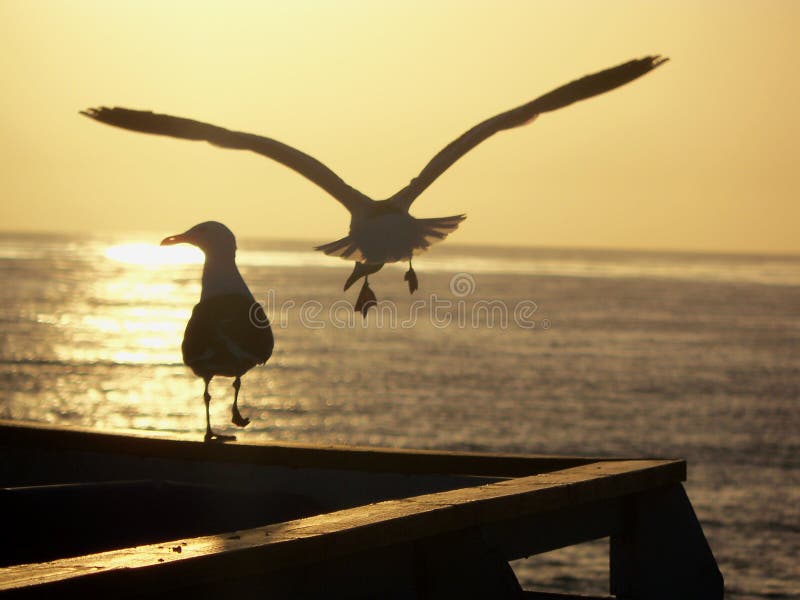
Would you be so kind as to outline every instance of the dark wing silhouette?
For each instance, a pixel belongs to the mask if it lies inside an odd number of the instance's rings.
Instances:
[[[227,294],[203,300],[195,306],[184,333],[182,348],[184,362],[199,376],[203,377],[216,375],[239,376],[257,364],[262,364],[268,360],[274,347],[274,341],[269,322],[261,306],[250,298],[237,294]]]
[[[487,138],[500,131],[526,124],[541,113],[556,110],[574,103],[612,90],[636,79],[661,65],[669,59],[655,55],[631,61],[579,79],[558,88],[530,102],[490,118],[472,128],[441,150],[407,186],[395,194],[390,200],[397,205],[407,209],[416,198],[438,177],[462,156]]]
[[[330,194],[352,212],[365,204],[372,202],[368,197],[346,183],[324,164],[312,157],[292,147],[270,138],[230,130],[194,120],[146,111],[134,110],[116,107],[112,108],[103,107],[86,109],[80,113],[97,121],[125,129],[147,133],[191,140],[202,140],[223,148],[247,150],[266,156],[292,169],[318,185]]]

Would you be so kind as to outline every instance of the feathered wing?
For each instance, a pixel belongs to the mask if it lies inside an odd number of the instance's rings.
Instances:
[[[249,298],[235,293],[212,297],[202,301],[195,306],[185,331],[182,346],[183,361],[199,376],[210,376],[215,375],[234,376],[241,375],[254,366],[266,362],[271,355],[274,345],[274,340],[269,322],[261,306]]]
[[[101,107],[88,109],[80,114],[106,124],[134,131],[190,140],[202,140],[223,148],[248,150],[270,158],[292,169],[318,185],[340,202],[352,213],[372,201],[368,197],[347,184],[330,169],[318,160],[292,147],[273,139],[242,132],[233,131],[213,125],[189,119],[163,114],[116,107],[112,108]]]
[[[395,194],[390,200],[398,206],[407,209],[416,198],[437,178],[464,154],[497,132],[526,124],[541,113],[557,110],[571,104],[612,90],[636,79],[656,68],[668,60],[657,55],[631,61],[579,79],[558,88],[530,102],[485,120],[472,128],[441,150],[407,186]]]
[[[425,251],[432,245],[443,240],[451,233],[457,229],[462,221],[467,218],[465,214],[434,218],[424,218],[415,220],[419,237],[414,245],[413,254],[415,255]]]

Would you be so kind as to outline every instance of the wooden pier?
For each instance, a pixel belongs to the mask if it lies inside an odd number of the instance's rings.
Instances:
[[[288,445],[205,444],[201,442],[45,427],[0,421],[0,503],[6,523],[0,566],[0,595],[25,598],[68,593],[85,597],[304,598],[571,598],[521,590],[508,561],[600,538],[609,538],[610,597],[633,599],[722,599],[723,579],[682,485],[687,473],[683,460],[501,455]]]

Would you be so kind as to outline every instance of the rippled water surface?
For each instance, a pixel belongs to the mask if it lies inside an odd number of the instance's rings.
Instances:
[[[729,598],[791,598],[800,593],[800,452],[800,257],[471,248],[445,245],[414,261],[422,288],[410,298],[400,266],[388,266],[370,280],[384,306],[365,323],[348,309],[358,290],[340,291],[349,265],[311,251],[306,244],[240,240],[239,261],[245,278],[272,318],[277,347],[270,362],[245,376],[239,405],[252,424],[238,435],[242,442],[276,440],[441,449],[596,455],[683,457],[690,463],[687,489],[723,573]],[[0,234],[0,387],[0,418],[108,429],[127,428],[203,435],[202,385],[181,363],[180,342],[191,308],[199,296],[200,254],[152,246],[158,235],[96,238]],[[533,558],[514,565],[524,583],[556,590],[602,594],[607,591],[607,543],[596,542]],[[212,421],[221,432],[229,429],[230,379],[212,382]]]

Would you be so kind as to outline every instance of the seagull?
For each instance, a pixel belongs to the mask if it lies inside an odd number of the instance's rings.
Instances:
[[[206,413],[206,426],[205,441],[234,441],[236,436],[215,434],[211,429],[209,410],[211,397],[208,390],[211,379],[215,376],[233,377],[234,399],[232,407],[232,422],[239,427],[246,427],[251,420],[242,417],[238,407],[238,397],[242,376],[257,364],[264,364],[270,357],[275,344],[269,322],[261,306],[254,298],[243,279],[235,263],[236,241],[232,232],[222,223],[210,221],[196,225],[183,233],[167,237],[161,242],[162,246],[186,243],[200,248],[205,254],[200,301],[193,309],[185,331],[182,346],[183,362],[205,382],[204,397]]]
[[[369,286],[369,276],[387,263],[408,261],[409,268],[404,277],[412,294],[418,287],[418,279],[411,263],[412,257],[447,237],[467,216],[463,214],[434,218],[419,219],[410,215],[409,210],[415,199],[464,154],[497,132],[527,124],[543,113],[560,109],[574,103],[612,90],[636,79],[665,63],[669,59],[658,55],[651,55],[585,76],[553,90],[527,103],[487,119],[467,131],[437,153],[411,182],[387,199],[374,200],[346,183],[323,163],[299,150],[271,138],[231,130],[199,121],[163,114],[117,107],[90,108],[80,113],[99,122],[134,131],[192,140],[201,140],[223,148],[247,150],[266,156],[294,170],[318,185],[344,206],[352,216],[348,236],[314,248],[328,255],[354,261],[354,269],[344,286],[345,290],[363,276],[364,282],[355,307],[365,315],[369,307],[375,304],[375,296]]]

